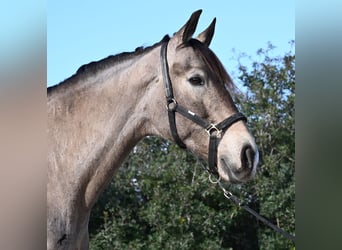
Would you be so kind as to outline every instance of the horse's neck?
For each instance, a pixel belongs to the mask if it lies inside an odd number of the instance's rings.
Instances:
[[[157,88],[152,88],[156,84],[162,84],[159,80],[160,70],[158,49],[155,49],[146,54],[123,62],[111,69],[104,70],[93,77],[88,77],[87,82],[76,84],[70,92],[66,91],[49,100],[49,118],[50,124],[48,124],[51,141],[49,147],[49,161],[53,164],[53,168],[62,170],[57,174],[62,175],[73,184],[84,190],[86,205],[91,206],[98,195],[135,144],[145,135],[154,132],[149,129],[149,108],[158,105],[156,95],[164,96],[155,92]],[[63,176],[56,176],[53,178],[63,178]]]

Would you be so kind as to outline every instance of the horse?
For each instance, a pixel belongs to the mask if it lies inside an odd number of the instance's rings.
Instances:
[[[101,193],[110,181],[127,155],[140,140],[146,136],[155,135],[174,142],[203,159],[208,159],[210,167],[209,171],[225,181],[235,183],[246,182],[255,175],[258,162],[258,150],[254,139],[247,127],[245,116],[239,112],[233,101],[235,85],[222,64],[209,46],[214,34],[216,19],[194,39],[193,37],[202,9],[192,14],[186,23],[171,37],[167,35],[159,42],[149,47],[137,49],[133,52],[126,52],[81,66],[74,75],[60,83],[47,89],[48,166],[47,175],[47,249],[89,249],[88,223],[91,209]]]

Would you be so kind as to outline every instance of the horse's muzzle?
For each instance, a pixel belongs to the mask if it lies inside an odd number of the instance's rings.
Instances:
[[[229,182],[234,183],[238,183],[245,182],[251,179],[255,175],[256,171],[256,166],[258,162],[259,157],[258,156],[258,150],[253,148],[251,145],[247,144],[242,147],[240,154],[240,162],[234,162],[225,155],[218,156],[219,158],[223,172],[225,172],[229,178]]]

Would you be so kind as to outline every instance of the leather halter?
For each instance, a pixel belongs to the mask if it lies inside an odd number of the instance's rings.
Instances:
[[[168,42],[164,42],[161,47],[161,51],[160,55],[162,68],[163,79],[165,86],[167,106],[169,122],[171,133],[176,143],[182,148],[186,148],[186,146],[178,135],[176,123],[176,118],[175,113],[177,112],[188,119],[205,129],[209,136],[208,161],[209,167],[208,172],[218,175],[217,164],[217,150],[222,134],[233,124],[238,121],[242,120],[246,122],[247,118],[240,112],[236,113],[219,123],[214,124],[200,117],[193,112],[178,104],[173,94],[172,84],[170,78],[169,74],[169,70],[167,58],[167,48]]]

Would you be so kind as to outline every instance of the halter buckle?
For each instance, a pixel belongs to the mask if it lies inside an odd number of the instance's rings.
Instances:
[[[222,130],[218,129],[215,124],[210,124],[210,125],[207,129],[206,127],[206,132],[207,132],[209,136],[213,136],[213,135],[217,137],[218,138],[220,138],[222,134]]]
[[[166,107],[168,111],[175,111],[177,107],[177,105],[178,105],[176,100],[173,98],[172,98],[168,100],[167,101]]]

